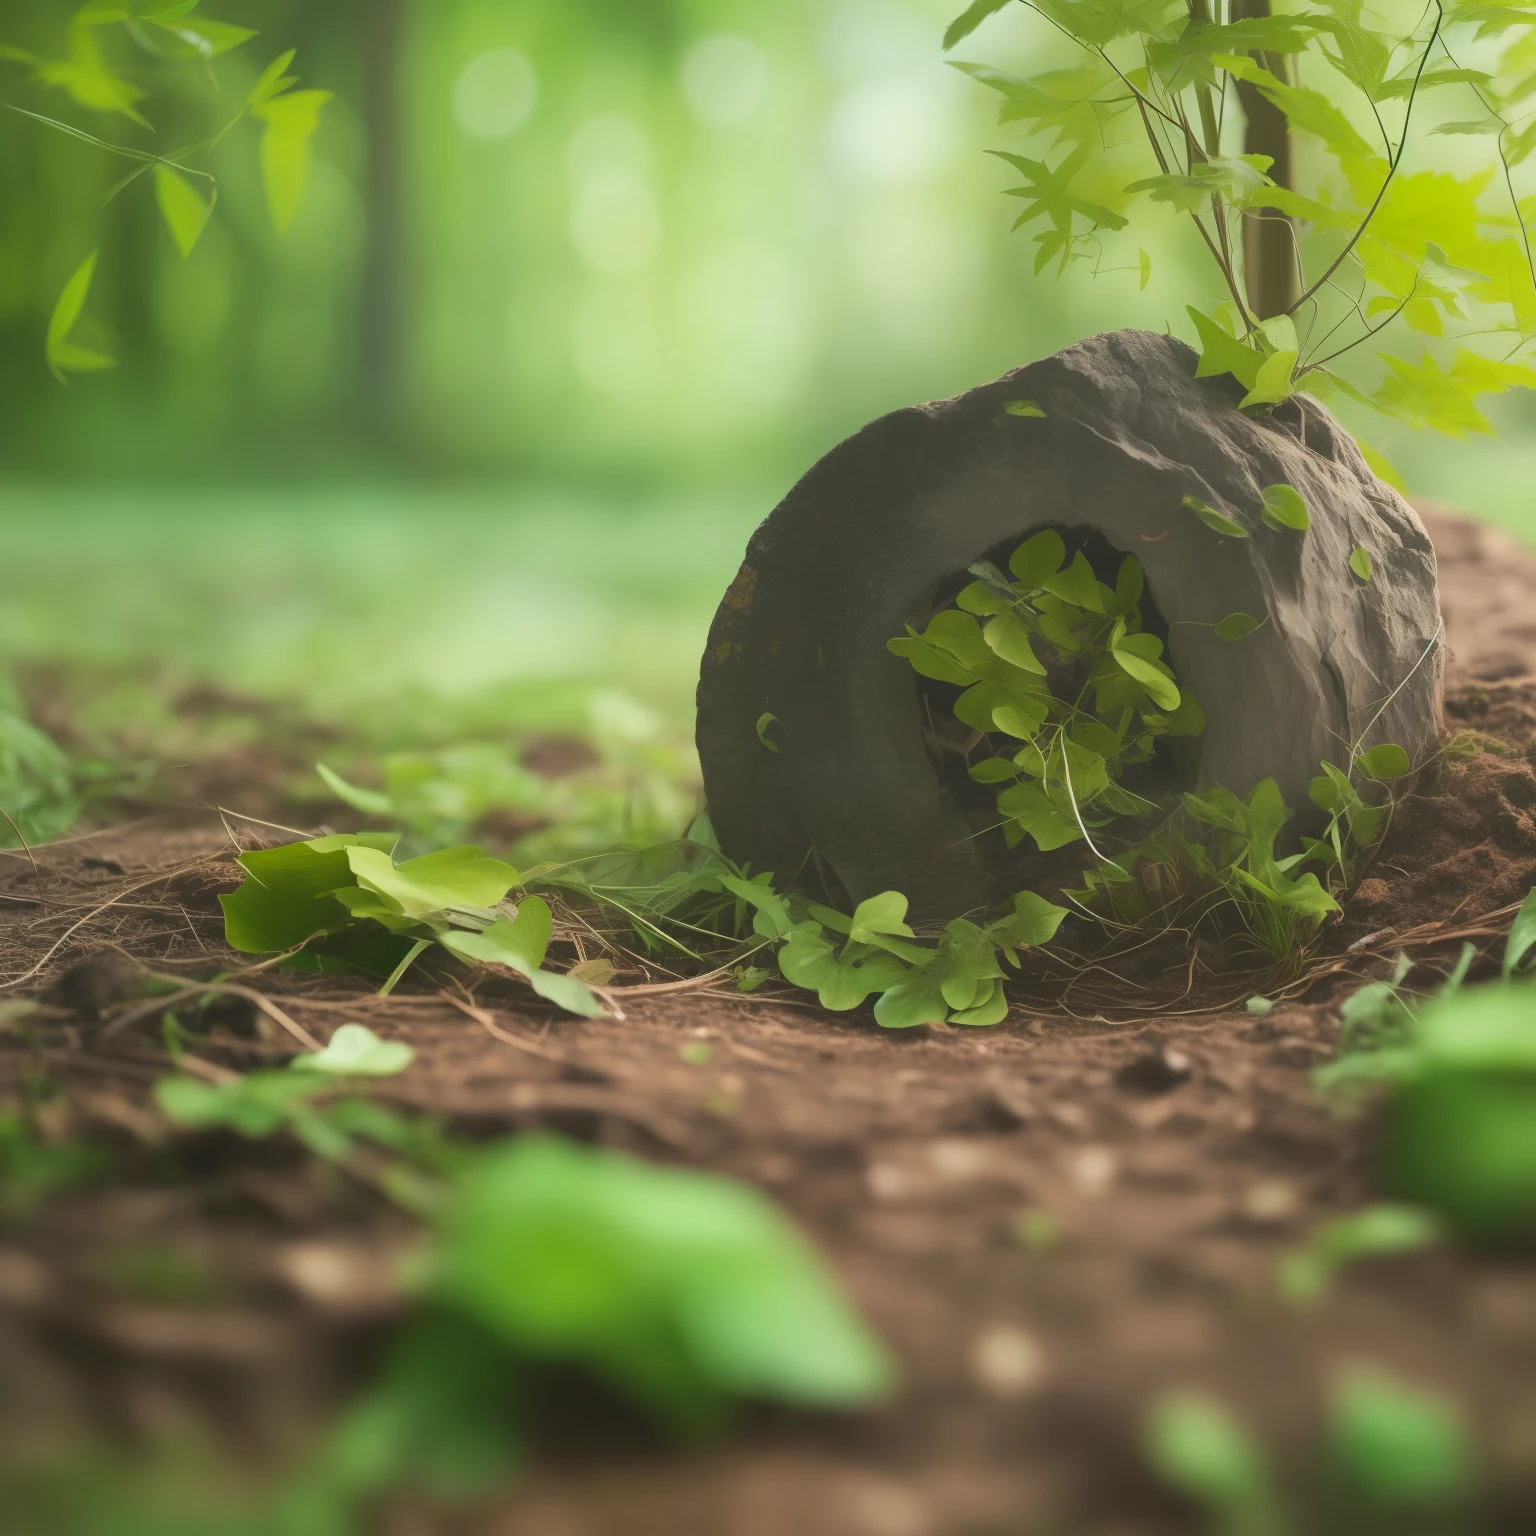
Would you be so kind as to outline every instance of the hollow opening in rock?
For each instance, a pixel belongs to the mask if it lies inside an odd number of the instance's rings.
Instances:
[[[970,766],[988,757],[1013,758],[1023,743],[1003,733],[978,733],[955,717],[953,709],[960,687],[914,675],[921,710],[925,748],[944,788],[965,813],[972,826],[977,850],[1002,895],[1056,875],[1070,879],[1096,860],[1082,841],[1042,854],[1028,838],[1010,850],[996,806],[996,786],[979,783],[969,776]],[[1151,761],[1130,767],[1121,782],[1128,791],[1160,804],[1196,784],[1199,738],[1160,738]],[[1134,552],[1118,548],[1100,531],[1090,527],[1048,523],[999,542],[977,556],[1006,572],[1010,556],[1027,538],[1051,528],[1062,537],[1069,563],[1082,551],[1097,579],[1113,589],[1123,561]],[[1077,697],[1086,680],[1084,665],[1044,657],[1052,694],[1067,701]],[[1099,846],[1122,847],[1145,835],[1153,819],[1127,819],[1093,833]],[[1148,581],[1138,604],[1142,630],[1168,644],[1169,628]],[[953,605],[958,593],[977,578],[968,569],[954,573],[936,586],[928,618]]]

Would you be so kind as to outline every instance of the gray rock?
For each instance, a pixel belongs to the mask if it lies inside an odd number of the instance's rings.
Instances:
[[[1170,629],[1169,661],[1208,713],[1208,731],[1187,745],[1178,787],[1224,786],[1240,795],[1271,775],[1305,826],[1308,784],[1322,760],[1347,761],[1351,743],[1399,742],[1417,763],[1437,746],[1443,653],[1433,548],[1415,512],[1368,469],[1352,439],[1316,401],[1301,395],[1258,417],[1236,409],[1243,390],[1230,377],[1196,380],[1194,352],[1173,337],[1123,330],[1094,337],[955,399],[899,411],[858,432],[814,467],[757,531],[711,630],[698,693],[698,743],[711,815],[725,851],[786,881],[815,879],[855,900],[890,887],[908,893],[917,911],[946,917],[995,900],[1009,889],[995,834],[926,745],[918,678],[885,644],[944,604],[970,563],[1046,527],[1091,532],[1142,561],[1151,598]],[[1259,520],[1262,487],[1284,481],[1300,490],[1312,512],[1310,533],[1270,529]],[[1250,532],[1247,539],[1218,536],[1180,503],[1188,495],[1220,508]],[[1247,640],[1229,644],[1203,627],[1238,609],[1269,621]],[[1371,552],[1375,578],[1361,584],[1347,564],[1357,545]],[[1045,419],[1010,416],[1004,404],[1023,397],[1039,403]],[[762,714],[776,715],[769,751],[756,732]]]

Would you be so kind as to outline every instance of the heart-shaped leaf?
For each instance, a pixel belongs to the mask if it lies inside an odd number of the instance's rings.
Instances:
[[[1358,769],[1368,777],[1377,780],[1388,780],[1402,777],[1409,773],[1411,765],[1408,754],[1401,746],[1389,743],[1377,746],[1361,754],[1356,761]]]
[[[299,1056],[290,1065],[294,1069],[340,1075],[379,1077],[396,1075],[408,1068],[415,1059],[415,1050],[406,1042],[381,1040],[370,1028],[358,1023],[346,1023],[339,1027],[324,1050]]]
[[[1249,537],[1247,531],[1231,517],[1198,498],[1193,496],[1184,496],[1181,506],[1195,513],[1205,525],[1223,536],[1243,538]]]
[[[1282,483],[1265,487],[1262,493],[1263,500],[1261,515],[1264,522],[1274,528],[1306,532],[1311,525],[1309,512],[1305,500],[1295,488],[1287,484]]]
[[[1236,641],[1247,637],[1262,627],[1260,622],[1244,612],[1232,612],[1215,625],[1215,633],[1218,638],[1227,641]]]

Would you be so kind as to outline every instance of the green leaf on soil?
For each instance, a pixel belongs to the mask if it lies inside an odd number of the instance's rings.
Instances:
[[[1445,1229],[1433,1215],[1417,1206],[1383,1203],[1323,1223],[1312,1235],[1306,1246],[1283,1257],[1276,1271],[1276,1281],[1281,1297],[1295,1305],[1308,1305],[1327,1289],[1338,1267],[1361,1260],[1415,1252],[1443,1239]]]
[[[844,1301],[815,1253],[766,1198],[745,1184],[689,1170],[658,1167],[549,1136],[524,1137],[485,1153],[463,1172],[439,1228],[432,1292],[524,1355],[581,1365],[682,1434],[697,1435],[719,1426],[729,1397],[772,1400],[821,1409],[865,1405],[887,1394],[895,1376],[890,1358]]]
[[[340,1075],[375,1077],[394,1076],[408,1068],[415,1059],[415,1050],[406,1042],[381,1040],[370,1028],[358,1023],[346,1023],[339,1027],[323,1051],[297,1056],[289,1065],[294,1069]]]
[[[454,908],[489,909],[495,907],[519,881],[518,870],[471,844],[442,850],[396,865],[388,854],[367,846],[350,846],[345,853],[358,886],[377,895],[405,918],[427,920]]]
[[[1195,1392],[1175,1391],[1158,1398],[1150,1411],[1144,1430],[1144,1452],[1151,1469],[1168,1485],[1216,1515],[1234,1532],[1266,1530],[1276,1504],[1262,1450],[1245,1428],[1217,1400]]]
[[[1363,584],[1371,581],[1373,574],[1373,562],[1370,553],[1362,547],[1356,547],[1349,557],[1349,569]]]
[[[1508,979],[1519,971],[1523,962],[1536,945],[1536,890],[1532,890],[1525,898],[1514,920],[1504,951],[1501,970],[1504,978]]]
[[[552,913],[541,897],[529,896],[520,901],[514,922],[501,917],[481,932],[453,928],[439,934],[439,942],[460,958],[482,964],[499,965],[512,970],[524,978],[539,996],[580,1017],[603,1017],[604,1007],[586,984],[575,977],[543,970],[542,965],[552,931]]]
[[[1046,413],[1035,401],[1028,399],[1020,399],[1006,402],[1004,408],[1006,413],[1014,417],[1045,419]]]
[[[337,931],[351,921],[351,915],[334,894],[356,883],[347,854],[353,847],[373,850],[386,860],[400,838],[396,832],[331,836],[243,854],[237,859],[248,877],[237,891],[219,897],[225,914],[226,940],[239,953],[272,953],[296,948],[312,936]]]
[[[1328,1419],[1328,1451],[1334,1470],[1349,1488],[1378,1508],[1405,1511],[1446,1506],[1467,1496],[1474,1484],[1474,1462],[1469,1425],[1454,1404],[1437,1395],[1404,1386],[1372,1369],[1356,1369],[1347,1374],[1334,1391]]]

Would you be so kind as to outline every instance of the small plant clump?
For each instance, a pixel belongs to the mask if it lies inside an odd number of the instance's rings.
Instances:
[[[1536,1042],[1531,1029],[1536,997],[1524,972],[1536,947],[1536,893],[1531,893],[1516,917],[1504,953],[1500,982],[1467,989],[1463,984],[1477,953],[1471,943],[1434,997],[1417,996],[1404,988],[1410,964],[1401,959],[1390,980],[1363,987],[1343,1004],[1339,1058],[1318,1072],[1318,1087],[1344,1103],[1370,1093],[1385,1094],[1385,1132],[1380,1171],[1383,1184],[1395,1198],[1416,1202],[1437,1213],[1464,1241],[1493,1246],[1528,1243],[1536,1234]]]
[[[888,643],[924,677],[965,687],[953,707],[955,716],[980,738],[998,735],[1023,743],[1010,757],[990,756],[968,769],[973,780],[1002,787],[997,801],[1009,847],[1028,837],[1043,852],[1091,838],[1090,830],[1154,811],[1154,803],[1125,786],[1128,771],[1151,760],[1161,737],[1201,735],[1206,725],[1199,704],[1178,686],[1160,639],[1142,627],[1143,572],[1135,557],[1125,557],[1113,588],[1100,581],[1082,550],[1068,562],[1063,536],[1048,528],[1019,545],[1009,560],[1012,581],[988,561],[970,567],[978,578],[925,627]]]
[[[1299,851],[1282,855],[1278,838],[1293,816],[1273,779],[1263,780],[1242,799],[1222,787],[1158,799],[1131,788],[1134,774],[1152,763],[1165,740],[1204,733],[1205,712],[1173,672],[1162,640],[1144,627],[1144,573],[1134,556],[1123,558],[1113,587],[1100,580],[1081,549],[1068,561],[1064,538],[1049,528],[1030,537],[1011,554],[1008,577],[987,560],[969,568],[976,579],[927,624],[887,643],[923,677],[964,688],[951,708],[971,733],[971,748],[1008,739],[1012,755],[988,755],[967,769],[977,783],[1002,786],[997,798],[1002,833],[1011,849],[1027,839],[1042,853],[1083,842],[1099,861],[1068,895],[1079,907],[1120,928],[1191,928],[1212,919],[1245,935],[1272,960],[1293,962],[1320,921],[1337,911],[1357,853],[1379,841],[1391,813],[1391,797],[1369,801],[1359,779],[1378,785],[1409,773],[1407,754],[1392,744],[1352,753],[1348,769],[1324,762],[1309,795],[1329,819],[1321,836],[1301,838]],[[1287,485],[1265,491],[1266,518],[1274,508],[1273,525],[1304,533],[1310,524],[1304,501]],[[1235,611],[1210,627],[1222,641],[1240,642],[1262,626],[1253,616]],[[1158,817],[1154,831],[1126,844],[1123,828]],[[1222,515],[1198,504],[1201,520]]]

